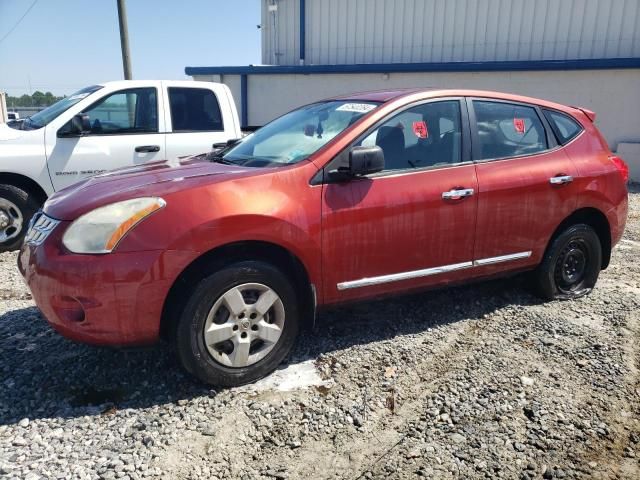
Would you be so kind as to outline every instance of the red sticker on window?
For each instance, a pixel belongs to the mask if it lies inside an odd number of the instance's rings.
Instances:
[[[514,127],[516,132],[520,134],[524,134],[525,132],[525,120],[521,118],[514,118]]]
[[[428,131],[427,126],[425,121],[415,121],[417,122],[413,122],[413,131],[415,135],[419,138],[428,138]]]

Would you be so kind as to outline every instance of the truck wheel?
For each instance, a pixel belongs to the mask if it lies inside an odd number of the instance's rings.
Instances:
[[[569,227],[554,238],[549,246],[541,263],[533,273],[533,284],[537,294],[542,298],[548,300],[559,299],[563,300],[577,298],[590,293],[597,281],[602,266],[602,250],[599,238],[595,231],[589,226],[585,224],[577,224]]]
[[[242,385],[258,380],[275,370],[292,348],[298,332],[299,312],[296,296],[290,281],[284,274],[270,264],[257,261],[245,261],[230,265],[201,280],[195,288],[180,318],[176,334],[176,343],[178,355],[184,368],[205,383],[229,387]]]
[[[12,185],[0,184],[0,252],[10,251],[19,249],[22,244],[30,220],[39,208],[39,203],[32,194],[22,189]]]

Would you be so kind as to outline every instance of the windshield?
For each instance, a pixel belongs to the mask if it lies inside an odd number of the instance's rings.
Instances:
[[[318,150],[364,115],[377,107],[380,103],[372,102],[340,101],[329,101],[308,105],[286,114],[246,137],[238,144],[221,153],[217,158],[222,162],[254,167],[291,165],[307,158]]]
[[[42,128],[81,100],[103,87],[99,85],[95,85],[81,89],[70,96],[66,97],[37,113],[25,119],[23,127],[26,130]]]

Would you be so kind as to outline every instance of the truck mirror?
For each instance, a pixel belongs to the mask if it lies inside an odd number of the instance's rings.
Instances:
[[[61,128],[57,131],[57,136],[61,138],[68,137],[78,137],[90,132],[91,128],[90,120],[89,115],[83,114],[76,115],[68,122]]]
[[[80,134],[87,133],[91,131],[91,125],[89,115],[83,114],[77,114],[72,118],[71,123],[72,121],[73,130]]]

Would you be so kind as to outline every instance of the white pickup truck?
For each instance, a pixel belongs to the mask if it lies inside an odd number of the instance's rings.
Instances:
[[[241,137],[240,123],[230,90],[225,85],[208,82],[182,81],[116,81],[87,87],[24,120],[0,125],[0,252],[19,248],[31,217],[51,194],[86,177],[117,168],[165,159],[169,160],[210,151],[213,144]]]

